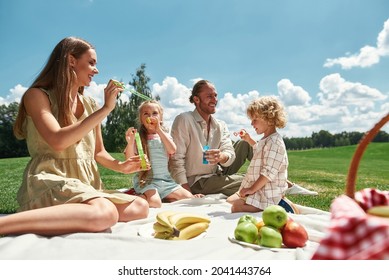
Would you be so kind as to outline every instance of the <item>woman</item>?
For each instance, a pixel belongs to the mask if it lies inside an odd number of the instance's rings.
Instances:
[[[128,174],[139,171],[141,167],[139,157],[133,157],[121,162],[113,158],[104,148],[100,124],[103,120],[115,107],[117,96],[123,89],[110,80],[104,91],[105,103],[98,109],[94,100],[83,95],[84,87],[89,85],[94,75],[98,74],[96,53],[94,47],[83,39],[68,37],[59,42],[52,52],[46,65],[32,85],[25,93],[20,103],[19,112],[14,127],[14,133],[17,138],[26,139],[31,159],[25,170],[22,184],[17,197],[20,207],[17,213],[0,218],[0,234],[15,234],[32,233],[51,236],[76,232],[97,232],[105,230],[120,222],[130,221],[147,217],[149,208],[147,202],[140,198],[117,192],[104,192],[96,163],[112,170]]]

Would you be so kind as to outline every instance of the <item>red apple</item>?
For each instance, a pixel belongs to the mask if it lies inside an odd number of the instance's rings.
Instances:
[[[286,225],[288,223],[294,221],[293,218],[288,215],[287,221],[284,226],[280,228],[280,233]]]
[[[300,224],[294,221],[292,221],[288,220],[286,224],[283,228],[281,232],[283,240],[284,245],[289,248],[304,247],[308,239],[308,234],[305,228]]]

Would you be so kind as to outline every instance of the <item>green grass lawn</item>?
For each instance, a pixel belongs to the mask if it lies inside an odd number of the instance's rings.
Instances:
[[[296,195],[288,197],[295,203],[328,211],[331,203],[334,198],[344,193],[348,170],[351,160],[357,146],[346,146],[344,147],[306,150],[302,151],[288,151],[289,161],[289,179],[294,182],[304,187],[318,192],[319,196],[307,196]],[[389,143],[371,143],[367,148],[360,163],[358,171],[357,190],[369,187],[384,190],[389,190]],[[0,159],[0,213],[14,213],[17,207],[16,194],[22,179],[23,171],[30,158],[13,158],[11,159]],[[131,186],[131,179],[133,175],[125,175],[100,167],[101,176],[105,186],[108,189],[126,188]],[[249,163],[246,163],[240,170],[241,174],[245,172]],[[122,154],[113,154],[114,158],[123,159]]]

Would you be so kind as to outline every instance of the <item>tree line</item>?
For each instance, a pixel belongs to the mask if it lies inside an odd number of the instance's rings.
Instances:
[[[310,137],[292,137],[294,138],[283,137],[287,150],[297,150],[317,148],[324,148],[354,145],[358,144],[364,135],[366,133],[358,132],[344,132],[333,134],[325,130],[321,130],[318,132],[313,132]],[[375,137],[372,142],[389,142],[389,134],[381,130]]]
[[[115,109],[108,115],[107,120],[102,129],[104,143],[107,151],[114,153],[123,151],[126,145],[126,141],[124,136],[128,127],[138,127],[137,114],[139,105],[143,102],[142,98],[136,95],[131,95],[128,101],[123,101],[119,98]],[[8,105],[0,105],[0,158],[24,157],[29,155],[25,140],[17,140],[13,134],[13,125],[18,111],[19,103],[15,102]],[[294,138],[283,137],[288,150],[305,149],[331,147],[354,145],[360,141],[364,134],[360,132],[344,132],[336,134],[332,134],[322,129],[321,131],[312,133],[311,137],[292,137]],[[152,96],[150,88],[148,84],[150,80],[145,71],[146,65],[142,63],[128,83],[138,92],[148,97],[160,100],[159,96]],[[381,130],[372,142],[389,142],[389,134]]]

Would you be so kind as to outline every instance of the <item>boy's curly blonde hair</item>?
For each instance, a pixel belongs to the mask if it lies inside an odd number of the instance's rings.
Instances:
[[[277,98],[269,96],[265,96],[252,101],[247,108],[247,115],[251,120],[255,118],[260,118],[268,122],[268,124],[273,125],[277,128],[284,128],[287,122],[286,113],[282,104]]]

